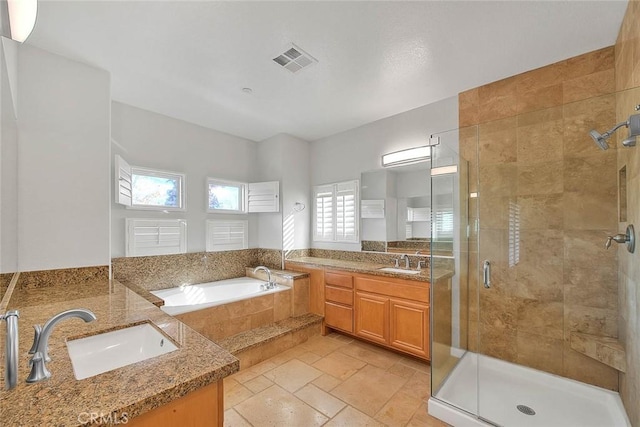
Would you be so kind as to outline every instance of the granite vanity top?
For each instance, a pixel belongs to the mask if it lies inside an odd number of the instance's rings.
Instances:
[[[378,270],[381,268],[388,267],[392,267],[392,265],[359,261],[354,261],[324,258],[310,257],[299,257],[297,258],[287,259],[286,263],[297,264],[301,264],[332,268],[351,272],[360,273],[418,281],[423,282],[431,282],[431,270],[428,268],[423,269],[419,274],[405,274]],[[434,280],[436,281],[446,278],[453,276],[453,271],[442,269],[436,269],[434,272]]]
[[[161,310],[117,281],[99,280],[70,285],[63,285],[34,289],[15,287],[7,309],[18,309],[20,313],[19,380],[16,389],[0,391],[1,425],[14,426],[52,425],[61,426],[77,426],[87,419],[87,413],[110,414],[115,417],[125,414],[129,420],[236,372],[239,368],[239,361],[228,352]],[[116,329],[148,320],[156,325],[179,346],[179,350],[79,381],[75,379],[65,340]],[[52,359],[47,365],[53,376],[47,380],[29,385],[25,381],[29,373],[28,354],[33,338],[33,324],[42,324],[55,314],[73,308],[84,308],[92,310],[98,319],[88,324],[76,318],[63,320],[54,329],[49,342],[49,353]],[[4,332],[0,337],[0,348],[4,349]]]

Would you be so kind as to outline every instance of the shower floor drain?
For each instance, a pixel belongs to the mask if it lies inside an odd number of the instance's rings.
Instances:
[[[535,415],[536,413],[533,409],[525,405],[517,405],[517,409],[521,412],[527,415]]]

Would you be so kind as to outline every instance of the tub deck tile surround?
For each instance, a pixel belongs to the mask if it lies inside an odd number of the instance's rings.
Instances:
[[[219,341],[219,345],[234,355],[251,349],[267,343],[276,339],[288,333],[292,333],[314,325],[320,325],[322,321],[322,316],[309,313],[301,316],[288,318],[279,322],[253,329],[232,336]]]
[[[198,389],[221,380],[239,369],[239,361],[228,352],[162,311],[117,281],[101,280],[89,280],[39,288],[17,284],[7,308],[20,310],[19,382],[14,390],[0,392],[0,406],[2,410],[2,425],[13,426],[53,425],[60,426],[82,425],[78,418],[84,412],[95,412],[120,416],[125,413],[130,419],[159,407]],[[96,333],[142,321],[149,321],[158,326],[179,345],[179,350],[80,381],[75,380],[65,342],[66,338]],[[48,365],[53,377],[37,384],[27,384],[25,380],[29,373],[28,356],[34,324],[42,324],[56,313],[73,308],[88,308],[96,314],[97,320],[88,324],[76,319],[68,319],[58,324],[53,331],[49,345],[52,360]],[[4,333],[0,337],[0,347],[4,348]]]
[[[280,268],[280,251],[261,249],[240,250],[217,252],[198,252],[182,254],[138,257],[124,257],[112,259],[112,268],[113,278],[126,285],[133,284],[150,291],[170,288],[189,284],[204,283],[245,276],[245,269],[249,266],[265,265],[270,268]],[[279,259],[276,264],[271,264],[275,258]]]

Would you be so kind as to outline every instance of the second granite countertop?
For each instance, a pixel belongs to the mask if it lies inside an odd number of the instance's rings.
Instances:
[[[395,272],[381,271],[380,269],[386,267],[393,267],[390,265],[358,261],[352,261],[336,259],[312,257],[296,257],[298,258],[287,259],[286,263],[305,265],[310,265],[360,273],[418,281],[423,282],[428,282],[441,280],[452,276],[454,272],[444,269],[434,269],[433,280],[431,277],[431,268],[422,269],[419,274],[394,273]]]

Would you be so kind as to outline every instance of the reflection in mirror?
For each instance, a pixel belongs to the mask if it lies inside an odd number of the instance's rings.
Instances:
[[[2,45],[0,72],[1,80],[0,85],[0,113],[1,117],[0,130],[0,201],[0,260],[0,273],[11,273],[16,272],[18,267],[17,252],[17,154],[18,146],[16,112],[14,107],[15,95],[15,80],[9,76],[9,71],[13,71],[17,74],[15,59],[12,55],[13,50],[11,45],[13,42],[3,40]],[[3,294],[0,290],[0,298]]]
[[[374,200],[384,200],[384,217],[363,217],[361,221],[362,251],[385,251],[389,252],[429,254],[431,227],[430,184],[429,163],[420,163],[388,169],[368,171],[361,174],[361,200],[366,204]]]

